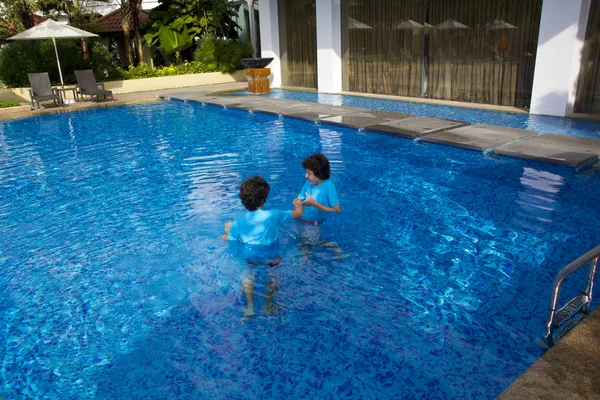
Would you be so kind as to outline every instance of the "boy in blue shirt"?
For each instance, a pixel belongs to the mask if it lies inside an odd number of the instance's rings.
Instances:
[[[262,255],[247,261],[251,264],[265,264],[271,266],[278,265],[281,261],[281,257],[275,254],[275,259],[266,256],[277,243],[279,228],[281,223],[294,219],[302,217],[303,213],[303,206],[298,198],[293,201],[294,211],[268,210],[262,210],[269,194],[270,186],[260,175],[245,180],[241,185],[239,195],[243,204],[249,212],[233,221],[225,222],[225,230],[222,239],[227,240],[236,240],[253,247],[253,253],[262,253]],[[242,279],[242,286],[247,302],[247,307],[244,313],[246,318],[255,315],[253,308],[254,284],[255,280],[253,276]],[[266,285],[269,292],[267,299],[271,304],[277,286],[276,283],[270,282]]]
[[[321,152],[310,156],[302,162],[302,166],[306,171],[305,178],[307,179],[298,196],[305,208],[302,220],[317,225],[323,221],[326,212],[333,212],[340,213],[341,209],[335,186],[330,179],[330,165],[328,160]]]
[[[330,164],[327,158],[322,153],[317,153],[306,158],[302,163],[302,167],[306,170],[305,177],[307,180],[303,186],[298,196],[304,206],[302,222],[313,227],[307,226],[300,229],[300,238],[303,244],[301,248],[305,256],[305,260],[313,251],[312,246],[324,247],[330,250],[335,254],[334,259],[339,259],[347,257],[336,243],[322,240],[320,237],[320,227],[316,226],[321,224],[325,218],[326,213],[340,213],[341,209],[335,186],[330,179]]]

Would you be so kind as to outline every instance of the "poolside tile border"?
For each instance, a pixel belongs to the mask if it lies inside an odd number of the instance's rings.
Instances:
[[[530,139],[538,135],[538,131],[483,124],[475,124],[451,129],[442,132],[433,134],[423,138],[422,140],[428,142],[450,145],[467,149],[489,153],[521,141]],[[495,135],[495,138],[487,138],[486,135]]]
[[[533,131],[531,136],[522,138],[497,145],[488,149],[472,148],[456,142],[446,141],[442,143],[423,137],[427,135],[443,132],[451,133],[452,130],[471,125],[467,122],[439,119],[428,117],[415,117],[366,126],[360,129],[370,132],[390,134],[420,141],[438,142],[436,144],[458,147],[506,156],[523,159],[556,164],[573,168],[585,168],[590,167],[597,171],[598,169],[595,165],[600,158],[600,150],[597,154],[592,153],[584,159],[578,158],[573,160],[544,156],[535,151],[526,152],[511,151],[511,147],[516,150],[520,144],[539,137],[538,132]],[[223,93],[198,93],[188,96],[182,93],[160,95],[161,98],[188,101],[195,101],[205,104],[210,104],[221,106],[227,103],[226,97],[232,102],[225,107],[277,115],[356,129],[358,128],[350,124],[334,123],[326,119],[339,115],[348,115],[359,112],[371,113],[375,110],[359,109],[351,107],[324,105],[317,103],[309,103],[305,108],[292,100],[268,98],[261,101],[256,101],[257,97]],[[420,132],[392,126],[404,121],[417,120],[425,119],[454,122],[458,125],[436,129],[425,132]],[[278,107],[290,107],[290,104],[296,104],[289,111],[282,109],[277,110]],[[596,141],[600,144],[600,139],[585,138],[592,141]],[[516,129],[518,128],[499,127],[499,129]],[[574,155],[582,155],[574,151]],[[274,106],[272,111],[270,105]]]

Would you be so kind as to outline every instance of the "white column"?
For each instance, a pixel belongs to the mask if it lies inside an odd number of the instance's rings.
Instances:
[[[561,116],[572,113],[575,100],[578,78],[581,65],[581,59],[590,4],[590,0],[543,0],[540,29],[538,42],[530,111],[533,114]]]
[[[259,0],[260,20],[261,54],[262,57],[271,57],[275,59],[268,66],[271,70],[271,87],[280,87],[282,82],[281,71],[280,50],[278,13],[277,0]]]
[[[316,0],[317,45],[317,83],[319,92],[332,93],[342,92],[342,59],[341,36],[341,0]]]

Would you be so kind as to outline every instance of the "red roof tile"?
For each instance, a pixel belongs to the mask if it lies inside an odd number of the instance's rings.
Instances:
[[[102,17],[96,19],[90,22],[91,27],[95,33],[115,33],[122,32],[121,19],[120,9],[118,9]],[[141,10],[139,14],[139,18],[140,26],[144,26],[149,19],[149,14],[145,11]],[[133,32],[133,23],[131,23],[132,30]]]

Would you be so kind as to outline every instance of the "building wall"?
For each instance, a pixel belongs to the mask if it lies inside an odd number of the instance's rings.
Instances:
[[[578,81],[578,86],[575,107],[575,112],[583,113],[600,114],[600,15],[600,0],[593,0],[591,1],[583,53],[582,54],[582,64]]]
[[[476,28],[480,35],[494,36],[494,46],[481,47],[483,52],[495,51],[494,59],[498,66],[490,70],[493,74],[479,77],[482,84],[490,84],[485,80],[491,80],[491,76],[496,76],[498,82],[492,84],[502,86],[502,67],[505,67],[504,76],[513,86],[490,97],[496,101],[482,100],[482,96],[471,98],[453,98],[458,93],[476,93],[471,89],[463,87],[457,91],[451,88],[446,92],[432,97],[492,104],[514,105],[522,107],[529,105],[532,113],[563,116],[572,112],[576,93],[590,0],[542,0],[539,21],[539,36],[534,26],[530,31],[535,33],[533,50],[528,50],[524,47],[516,53],[520,57],[530,57],[533,53],[537,58],[534,68],[533,62],[520,62],[531,67],[506,68],[511,60],[510,50],[506,54],[506,49],[515,44],[515,39],[510,39],[507,35],[514,35],[519,31],[508,28],[506,35],[475,23],[469,43],[477,39]],[[317,18],[317,90],[321,92],[338,92],[340,80],[350,87],[347,70],[348,43],[351,39],[344,36],[347,31],[349,35],[362,30],[361,34],[368,37],[369,24],[359,20],[352,21],[355,31],[343,27],[349,23],[348,15],[344,15],[344,0],[316,0]],[[259,0],[261,7],[261,41],[263,45],[263,56],[274,56],[276,60],[271,65],[274,86],[281,82],[281,69],[279,65],[281,49],[279,43],[281,36],[278,28],[277,0]],[[519,19],[526,10],[515,13],[515,7],[519,7],[528,2],[535,6],[535,0],[527,0],[512,4],[510,0],[472,0],[473,6],[480,7],[483,13],[488,6],[494,14],[493,7],[499,7],[497,12]],[[457,63],[448,63],[448,71],[440,71],[448,74],[448,80],[463,75],[464,86],[472,85],[471,73],[466,68],[456,67]],[[423,84],[417,75],[426,72],[413,67],[410,73],[415,75],[413,83],[418,86],[412,95],[419,98],[419,92],[425,93]],[[394,77],[385,73],[377,78],[367,71],[364,75],[377,86]],[[361,4],[362,11],[377,1],[385,0],[363,0]],[[439,31],[438,40],[450,39],[452,34]],[[438,2],[442,8],[447,2],[440,0],[430,0],[430,4]],[[514,101],[525,96],[532,96],[530,101]],[[456,38],[458,47],[466,38]],[[385,39],[373,42],[374,46],[382,44]],[[410,0],[390,3],[409,4]],[[467,7],[462,15],[470,13],[471,9]],[[375,65],[383,61],[375,56]],[[456,0],[465,4],[471,0]],[[391,62],[392,67],[397,67],[399,63]],[[385,8],[382,19],[387,18]],[[424,86],[430,94],[431,87]],[[522,84],[529,80],[529,86]]]
[[[282,84],[280,40],[279,27],[278,4],[277,0],[259,0],[259,4],[261,12],[260,37],[261,43],[261,57],[274,58],[269,66],[271,73],[270,79],[272,87],[278,87]]]
[[[534,81],[530,112],[536,114],[564,116],[573,112],[576,94],[578,77],[581,65],[581,58],[589,9],[589,0],[543,0],[542,19],[538,41],[538,53],[534,75]]]

